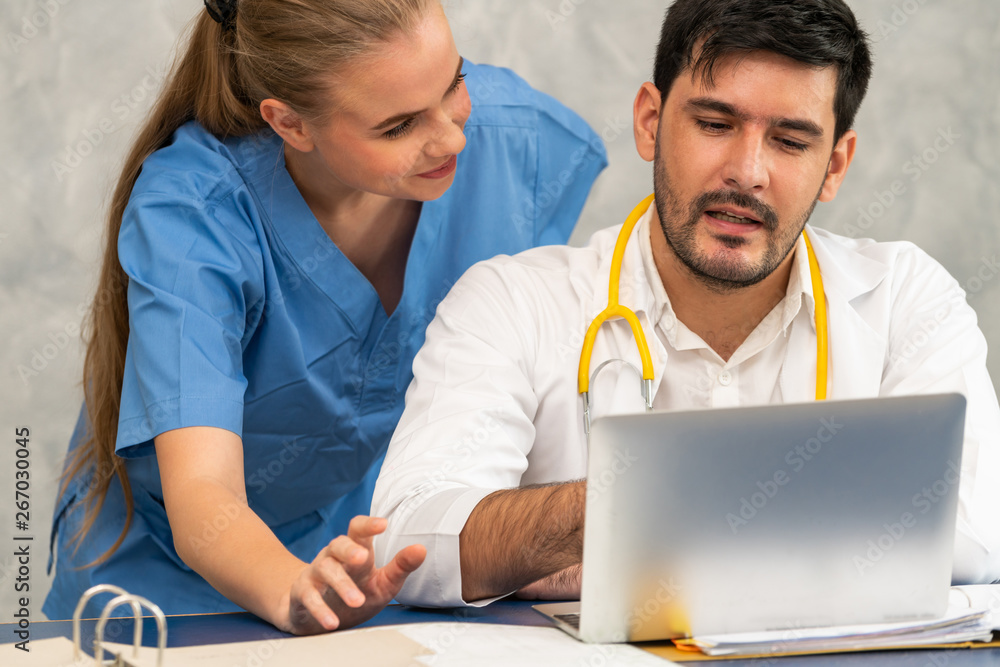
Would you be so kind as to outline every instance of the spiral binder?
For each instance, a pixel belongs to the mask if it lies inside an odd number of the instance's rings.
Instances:
[[[80,598],[73,615],[73,657],[75,662],[82,659],[80,621],[84,609],[88,601],[95,595],[106,592],[117,594],[103,608],[96,627],[93,653],[96,665],[110,665],[114,667],[136,667],[136,663],[131,661],[138,657],[142,636],[142,607],[146,608],[154,615],[157,625],[157,667],[162,667],[166,648],[167,632],[165,615],[159,607],[143,597],[131,594],[118,586],[107,584],[101,584],[88,589]],[[104,633],[107,622],[112,612],[123,604],[128,604],[132,607],[134,624],[133,643],[133,651],[131,659],[121,654],[115,656],[110,662],[103,660],[104,648]]]

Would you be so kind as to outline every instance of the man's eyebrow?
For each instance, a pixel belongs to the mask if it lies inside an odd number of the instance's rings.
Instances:
[[[745,121],[755,118],[741,111],[731,104],[718,100],[706,97],[692,98],[684,106],[690,112],[707,111],[738,118]],[[802,133],[816,139],[821,139],[824,134],[822,127],[810,120],[802,119],[771,117],[766,120],[770,126]]]
[[[384,130],[395,126],[410,118],[414,117],[421,113],[423,110],[407,112],[395,115],[383,121],[374,127],[373,130],[378,131]],[[464,63],[464,58],[460,56],[458,65],[455,76],[449,88],[450,91],[459,80]]]

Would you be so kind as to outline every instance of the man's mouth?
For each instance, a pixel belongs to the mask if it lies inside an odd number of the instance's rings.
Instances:
[[[738,216],[720,211],[712,211],[710,210],[705,213],[715,218],[728,222],[740,224],[759,224],[760,221],[751,218]]]

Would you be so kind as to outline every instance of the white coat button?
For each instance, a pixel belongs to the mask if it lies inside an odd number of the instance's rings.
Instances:
[[[727,371],[723,371],[718,377],[719,383],[724,386],[728,386],[732,383],[732,378],[731,374]]]

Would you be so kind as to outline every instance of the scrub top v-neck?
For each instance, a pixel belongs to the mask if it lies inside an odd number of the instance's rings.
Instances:
[[[248,504],[296,556],[308,561],[356,515],[369,513],[372,489],[412,377],[411,364],[438,303],[469,265],[490,257],[567,240],[593,182],[607,162],[602,142],[580,118],[504,69],[465,64],[473,111],[465,128],[467,146],[459,156],[454,183],[441,198],[423,203],[409,252],[402,297],[388,316],[374,288],[323,231],[285,169],[282,142],[273,132],[220,140],[193,121],[178,129],[170,145],[149,156],[133,190],[119,236],[119,257],[129,279],[130,327],[116,453],[126,458],[136,514],[126,539],[110,559],[95,567],[75,570],[105,552],[125,525],[121,486],[115,481],[97,521],[77,552],[67,542],[82,520],[81,498],[91,479],[84,475],[72,482],[57,504],[53,536],[59,567],[43,611],[51,618],[67,618],[83,590],[95,583],[112,582],[159,603],[167,613],[193,613],[236,609],[177,557],[167,520],[152,439],[165,431],[190,426],[212,426],[229,430],[242,437]],[[88,425],[82,416],[70,448],[79,443]]]

